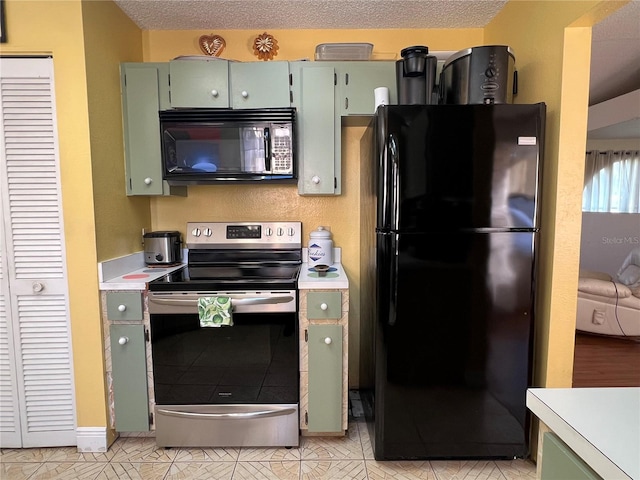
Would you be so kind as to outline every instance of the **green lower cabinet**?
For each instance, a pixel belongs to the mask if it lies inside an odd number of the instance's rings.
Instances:
[[[148,397],[144,325],[111,325],[110,330],[111,358],[112,362],[112,374],[116,432],[137,432],[149,430],[149,402]]]
[[[339,432],[343,430],[342,414],[343,410],[343,350],[342,346],[343,330],[342,325],[309,325],[308,330],[308,374],[309,378],[308,399],[308,432]]]
[[[553,433],[547,432],[543,434],[542,464],[541,462],[541,480],[602,480],[602,478],[598,475],[579,457]]]

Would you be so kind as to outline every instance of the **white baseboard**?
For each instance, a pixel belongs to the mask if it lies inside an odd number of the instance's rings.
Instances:
[[[105,452],[108,450],[107,435],[107,427],[77,427],[76,431],[78,452]]]

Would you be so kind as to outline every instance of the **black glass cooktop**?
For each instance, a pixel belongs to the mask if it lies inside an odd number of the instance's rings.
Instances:
[[[294,265],[265,265],[227,266],[187,266],[150,282],[149,291],[157,291],[218,290],[262,289],[266,288],[295,289],[300,268],[300,264]]]

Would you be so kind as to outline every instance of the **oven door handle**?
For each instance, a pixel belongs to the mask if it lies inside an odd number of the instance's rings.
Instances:
[[[264,410],[249,412],[221,413],[203,413],[187,412],[158,409],[156,413],[170,416],[186,418],[214,418],[243,419],[260,418],[280,416],[289,415],[297,412],[292,408],[283,408],[285,409],[269,410]]]
[[[296,299],[292,296],[256,297],[251,297],[247,298],[243,297],[237,298],[232,295],[230,295],[232,306],[263,305],[289,303]],[[175,306],[196,305],[198,298],[205,297],[207,295],[202,295],[200,296],[192,296],[177,298],[166,297],[162,298],[155,296],[150,298],[151,302],[161,305],[171,305]]]

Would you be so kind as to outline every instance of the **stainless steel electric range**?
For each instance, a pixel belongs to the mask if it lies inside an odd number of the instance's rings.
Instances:
[[[271,222],[199,223],[189,222],[186,233],[188,259],[185,267],[149,283],[149,305],[155,398],[156,443],[160,446],[238,447],[245,446],[297,446],[299,441],[299,365],[297,280],[302,259],[301,222]],[[210,326],[204,323],[202,312],[198,312],[198,303],[223,301],[230,299],[232,325]]]

